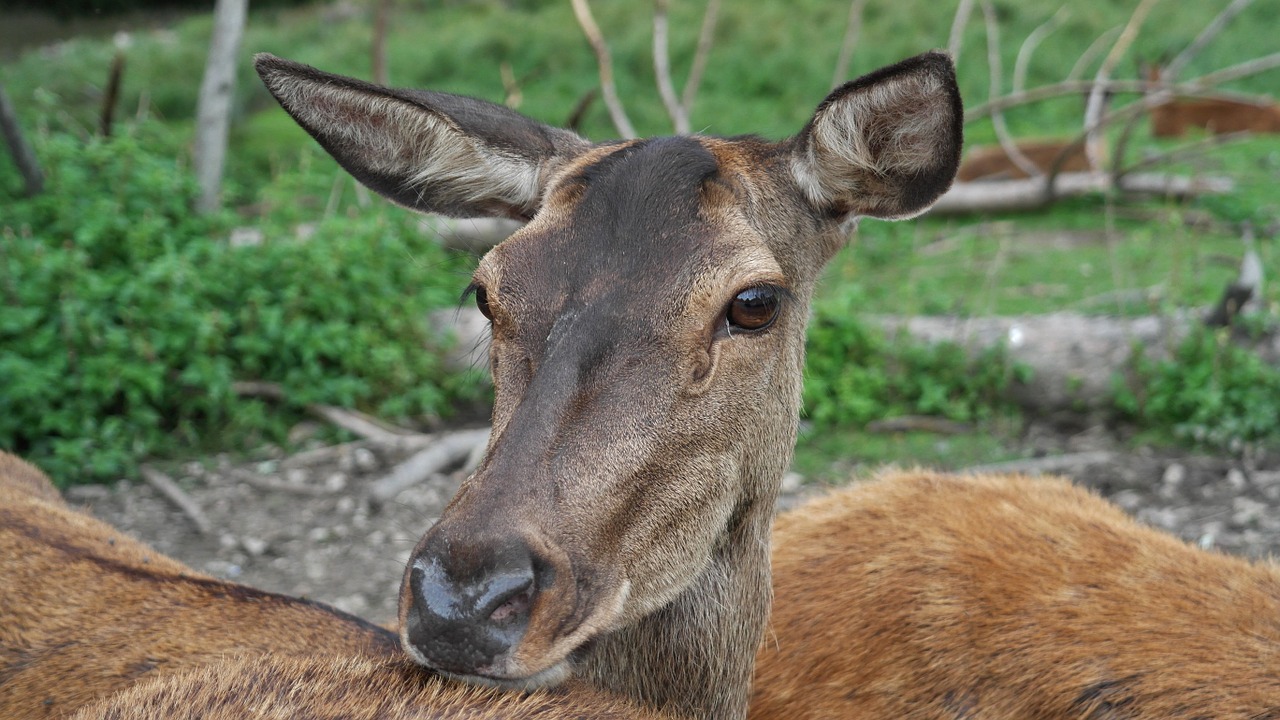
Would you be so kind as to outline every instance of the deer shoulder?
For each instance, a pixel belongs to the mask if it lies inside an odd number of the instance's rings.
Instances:
[[[769,633],[759,655],[751,709],[752,720],[903,717],[939,720],[973,716],[995,720],[1123,717],[1132,720],[1271,717],[1280,712],[1280,574],[1277,566],[1204,551],[1139,523],[1096,495],[1062,480],[1004,476],[963,477],[911,471],[899,473],[819,499],[779,518],[774,535],[775,604]]]

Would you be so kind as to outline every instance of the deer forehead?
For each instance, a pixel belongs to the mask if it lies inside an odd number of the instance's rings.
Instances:
[[[560,312],[590,312],[628,318],[648,326],[684,317],[695,323],[746,286],[764,284],[789,285],[782,269],[763,237],[745,215],[738,169],[724,167],[721,148],[708,149],[704,138],[677,137],[649,139],[594,148],[558,170],[542,209],[525,228],[484,256],[475,274],[476,282],[488,288],[491,302],[500,303],[505,314],[523,322],[545,320]]]

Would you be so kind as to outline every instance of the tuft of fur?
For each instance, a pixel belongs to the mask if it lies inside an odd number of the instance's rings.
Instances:
[[[775,525],[773,558],[776,601],[766,642],[759,655],[750,715],[753,720],[838,718],[987,719],[1124,718],[1128,720],[1280,717],[1280,568],[1196,549],[1169,535],[1141,525],[1104,500],[1065,481],[1014,476],[951,476],[919,471],[893,474],[814,501],[782,516]]]

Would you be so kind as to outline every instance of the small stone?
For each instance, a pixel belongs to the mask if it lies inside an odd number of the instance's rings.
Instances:
[[[1131,513],[1136,512],[1144,503],[1143,495],[1138,491],[1129,489],[1120,491],[1111,496],[1111,501],[1123,509]]]
[[[294,485],[304,485],[308,482],[309,474],[307,470],[302,468],[291,468],[284,473],[284,478],[287,483]]]
[[[313,528],[309,531],[307,537],[310,542],[315,543],[323,543],[329,541],[332,536],[331,530],[327,527],[322,526]]]
[[[372,451],[367,448],[360,447],[355,449],[352,453],[353,462],[356,469],[362,472],[370,472],[378,468],[378,461],[376,456]]]
[[[339,498],[336,504],[336,511],[343,514],[350,514],[354,512],[357,504],[354,498],[347,496]]]
[[[238,539],[234,535],[227,533],[219,535],[219,545],[222,549],[227,550],[233,549],[239,545]]]
[[[783,477],[781,483],[781,491],[790,493],[800,490],[804,483],[804,477],[798,473],[792,472],[788,472]]]
[[[1186,467],[1179,463],[1173,463],[1165,468],[1161,481],[1164,486],[1175,488],[1180,486],[1185,480],[1187,473]]]
[[[385,532],[381,530],[375,530],[369,534],[368,539],[369,544],[377,546],[385,544],[387,539],[387,536]]]
[[[1243,490],[1248,487],[1248,482],[1243,472],[1237,468],[1231,468],[1226,475],[1226,482],[1232,489],[1238,491]]]
[[[241,545],[250,556],[255,557],[261,557],[267,550],[269,546],[268,542],[264,539],[248,536],[241,539]]]
[[[1234,526],[1245,527],[1255,525],[1269,507],[1264,503],[1245,497],[1237,497],[1232,500],[1233,513],[1231,519]]]
[[[327,490],[335,493],[340,492],[347,487],[348,479],[347,474],[340,472],[336,472],[330,474],[325,480],[324,485]]]

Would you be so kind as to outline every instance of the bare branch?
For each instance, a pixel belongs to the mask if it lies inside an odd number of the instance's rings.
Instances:
[[[1179,96],[1231,99],[1254,103],[1269,102],[1272,98],[1222,91],[1208,92],[1207,89],[1219,84],[1254,75],[1280,66],[1280,53],[1273,53],[1216,71],[1183,83],[1156,86],[1160,89]],[[1038,87],[990,100],[966,111],[965,122],[970,122],[989,116],[994,110],[1002,110],[1055,97],[1091,92],[1098,84],[1092,81],[1078,80],[1065,80],[1058,83]],[[1113,93],[1144,94],[1153,89],[1152,84],[1146,81],[1120,81],[1110,80],[1102,84],[1102,90]]]
[[[1264,71],[1280,67],[1280,53],[1274,53],[1247,61],[1195,78],[1186,84],[1194,89],[1209,87],[1256,74]]]
[[[602,34],[591,13],[587,0],[571,0],[575,16],[596,57],[600,80],[602,96],[616,130],[625,139],[635,139],[637,134],[625,111],[617,92],[614,80],[612,62],[609,50]]]
[[[1015,63],[1012,87],[1012,91],[1018,92],[1024,89],[1027,70],[1031,56],[1042,40],[1059,27],[1069,13],[1065,4],[1049,19],[1037,27],[1027,36],[1019,50]]]
[[[1162,71],[1162,80],[1169,82],[1176,81],[1177,77],[1183,69],[1208,43],[1212,41],[1233,18],[1252,4],[1253,0],[1234,0],[1217,15],[1186,48],[1175,57]]]
[[[948,52],[954,61],[958,59],[961,48],[964,29],[972,10],[974,0],[959,0],[956,12],[950,32],[948,44]]]
[[[831,84],[833,88],[841,84],[848,79],[849,67],[853,52],[857,44],[863,22],[863,13],[868,0],[851,0],[845,31],[833,75]]]
[[[0,84],[0,131],[17,166],[24,180],[26,196],[33,197],[44,191],[44,175],[36,155],[22,130],[15,110],[2,84]]]
[[[1072,81],[1079,80],[1081,76],[1107,43],[1111,43],[1116,35],[1123,30],[1121,25],[1103,32],[1081,55],[1066,76],[1066,81]]]
[[[983,0],[981,5],[986,29],[990,80],[989,96],[998,96],[1001,91],[1002,64],[999,55],[999,43],[998,22],[994,8],[990,0]],[[1008,131],[1003,114],[997,111],[992,114],[992,123],[1000,145],[1009,159],[1030,178],[1038,177],[1044,173],[1019,149]]]
[[[720,0],[708,0],[699,34],[698,42],[687,79],[682,94],[681,103],[686,115],[690,115],[700,86],[714,38],[714,32],[718,16]]]
[[[1109,94],[1105,90],[1105,85],[1115,67],[1136,38],[1143,23],[1153,7],[1160,0],[1141,0],[1132,14],[1128,22],[1095,75],[1095,83],[1089,94],[1086,104],[1084,123],[1086,130],[1085,150],[1091,166],[1095,168],[1101,167],[1102,143],[1101,120]]]
[[[1172,162],[1202,155],[1215,148],[1233,142],[1247,139],[1255,135],[1248,130],[1220,135],[1210,135],[1195,141],[1178,146],[1165,151],[1147,156],[1131,165],[1124,168],[1117,173],[1117,180],[1121,179],[1128,174],[1157,165]]]
[[[653,30],[653,59],[656,82],[662,101],[671,120],[676,134],[684,135],[690,133],[689,120],[677,96],[671,76],[668,34],[669,30],[668,13],[670,0],[655,0],[654,5]]]
[[[374,83],[385,86],[389,84],[387,65],[386,40],[390,13],[393,0],[374,0],[374,16],[373,35],[371,47],[371,61],[372,79]]]
[[[143,479],[183,512],[192,521],[201,535],[208,535],[212,529],[212,525],[198,503],[184,491],[167,475],[146,465],[139,466],[139,472]]]
[[[516,78],[512,67],[509,62],[504,61],[499,64],[499,70],[505,93],[504,105],[514,110],[518,109],[523,102],[522,92]]]
[[[394,499],[400,492],[449,467],[467,459],[477,445],[486,445],[489,439],[490,427],[473,430],[465,430],[440,436],[437,442],[423,449],[393,469],[390,474],[373,482],[369,489],[369,498],[376,504],[384,504]]]

